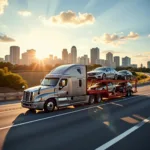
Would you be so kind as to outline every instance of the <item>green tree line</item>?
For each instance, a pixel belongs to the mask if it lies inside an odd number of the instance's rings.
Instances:
[[[10,72],[7,67],[2,68],[4,69],[0,69],[0,87],[7,87],[12,88],[18,90],[22,89],[22,86],[25,86],[26,89],[28,87],[27,83],[20,75]]]

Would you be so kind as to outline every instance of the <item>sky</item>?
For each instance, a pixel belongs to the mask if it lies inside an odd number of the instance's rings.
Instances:
[[[150,0],[76,0],[72,1],[68,0],[0,0],[0,57],[3,57],[9,53],[10,46],[15,45],[20,46],[21,53],[25,52],[28,49],[35,49],[37,52],[37,57],[41,58],[48,57],[49,53],[55,55],[61,58],[63,48],[67,48],[69,53],[71,48],[74,44],[77,48],[77,55],[81,56],[87,53],[90,57],[90,49],[97,46],[100,50],[100,58],[105,60],[107,52],[112,52],[114,56],[118,56],[122,57],[127,56],[131,57],[132,63],[140,65],[142,63],[145,67],[148,60],[150,60],[150,18],[149,20],[150,13],[149,9],[150,5]]]

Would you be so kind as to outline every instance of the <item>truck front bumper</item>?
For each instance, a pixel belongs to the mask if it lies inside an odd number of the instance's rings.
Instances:
[[[22,107],[31,109],[35,109],[40,110],[44,109],[44,102],[31,102],[33,103],[29,102],[24,102],[22,101],[21,103]]]

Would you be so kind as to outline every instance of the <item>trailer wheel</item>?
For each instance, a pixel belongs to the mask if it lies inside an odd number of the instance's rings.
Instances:
[[[49,99],[45,102],[44,106],[44,110],[46,113],[51,112],[53,112],[55,108],[56,104],[55,100],[53,99]]]
[[[91,105],[95,103],[95,96],[94,95],[90,95],[89,97],[89,101],[88,104]]]
[[[99,103],[102,101],[102,97],[99,93],[97,96],[96,94],[96,102]]]
[[[128,90],[126,95],[127,97],[131,96],[131,92],[132,91]]]

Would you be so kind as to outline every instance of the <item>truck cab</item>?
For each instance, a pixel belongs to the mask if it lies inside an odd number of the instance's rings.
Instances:
[[[54,69],[48,74],[47,74],[43,80],[42,79],[41,85],[26,89],[24,92],[23,97],[21,101],[22,107],[24,107],[33,110],[31,109],[43,110],[43,108],[45,112],[49,112],[54,110],[56,106],[57,107],[63,107],[71,105],[79,104],[84,103],[88,103],[87,86],[87,79],[86,66],[82,65],[68,64],[70,65],[63,65],[58,67]]]

